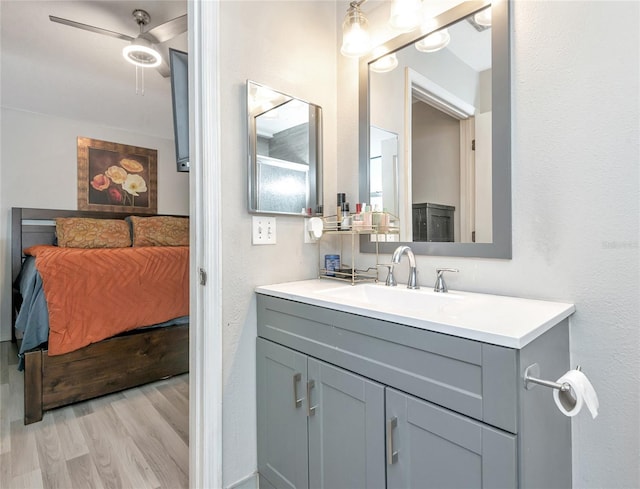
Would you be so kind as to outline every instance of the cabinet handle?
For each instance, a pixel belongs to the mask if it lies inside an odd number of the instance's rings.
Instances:
[[[393,441],[393,431],[397,426],[397,417],[393,417],[388,420],[386,429],[387,447],[387,460],[389,465],[396,463],[398,459],[398,451],[394,450]]]
[[[306,391],[307,397],[307,416],[310,417],[314,415],[315,413],[316,406],[311,407],[311,391],[315,386],[315,381],[310,379],[307,383],[307,387]]]
[[[293,375],[293,390],[294,404],[294,408],[298,408],[301,407],[303,398],[298,399],[298,384],[301,380],[301,373],[298,372]]]

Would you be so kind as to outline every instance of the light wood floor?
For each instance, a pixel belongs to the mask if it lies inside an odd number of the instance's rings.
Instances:
[[[9,342],[0,342],[0,487],[15,489],[61,488],[136,489],[159,488],[177,489],[188,488],[188,374],[89,401],[79,403],[47,412],[41,422],[23,426],[23,373],[17,371],[16,347]]]

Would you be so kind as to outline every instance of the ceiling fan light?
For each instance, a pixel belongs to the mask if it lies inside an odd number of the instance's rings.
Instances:
[[[148,68],[159,66],[162,62],[162,58],[159,52],[153,49],[150,42],[145,39],[138,37],[131,44],[122,49],[123,57],[129,62],[137,66]]]
[[[448,45],[450,41],[450,35],[447,28],[435,32],[427,36],[414,44],[417,50],[423,52],[430,53],[438,51],[442,49]]]

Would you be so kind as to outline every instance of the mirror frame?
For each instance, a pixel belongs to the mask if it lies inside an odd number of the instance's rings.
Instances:
[[[384,50],[376,56],[370,55],[361,57],[359,67],[359,193],[361,202],[368,202],[369,196],[369,64],[375,60],[409,45],[432,32],[456,22],[490,5],[492,9],[492,192],[493,243],[425,242],[377,242],[380,253],[392,253],[398,245],[409,245],[415,254],[426,255],[512,259],[511,166],[511,107],[510,0],[489,1],[467,1],[439,15],[433,29],[416,31],[399,35],[383,44]],[[376,244],[363,234],[360,238],[360,251],[366,253],[376,253]]]
[[[323,207],[323,153],[322,149],[323,143],[323,126],[322,107],[268,86],[248,79],[245,85],[245,95],[246,111],[248,122],[248,152],[247,156],[248,164],[248,209],[250,214],[279,215],[306,217],[311,216],[300,212],[287,212],[258,209],[257,173],[257,141],[256,116],[251,113],[248,105],[249,89],[250,84],[264,88],[307,104],[315,110],[310,110],[309,132],[310,144],[310,178],[315,184],[311,183],[307,207],[312,209],[312,216],[318,214]],[[311,148],[315,144],[315,153]]]

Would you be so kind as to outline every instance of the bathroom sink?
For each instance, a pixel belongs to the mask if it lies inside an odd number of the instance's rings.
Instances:
[[[508,347],[521,348],[548,329],[573,313],[575,309],[573,304],[553,302],[452,290],[446,293],[437,293],[427,284],[416,290],[406,288],[402,283],[393,288],[378,283],[340,284],[333,280],[313,279],[308,280],[261,286],[256,288],[257,293],[382,320],[394,323],[448,334]]]
[[[436,293],[431,288],[409,289],[401,285],[394,287],[387,286],[380,284],[361,284],[351,287],[340,287],[318,291],[319,296],[326,296],[330,298],[387,310],[393,310],[399,313],[416,313],[437,312],[444,313],[449,312],[453,313],[468,298],[454,292],[442,293]]]

